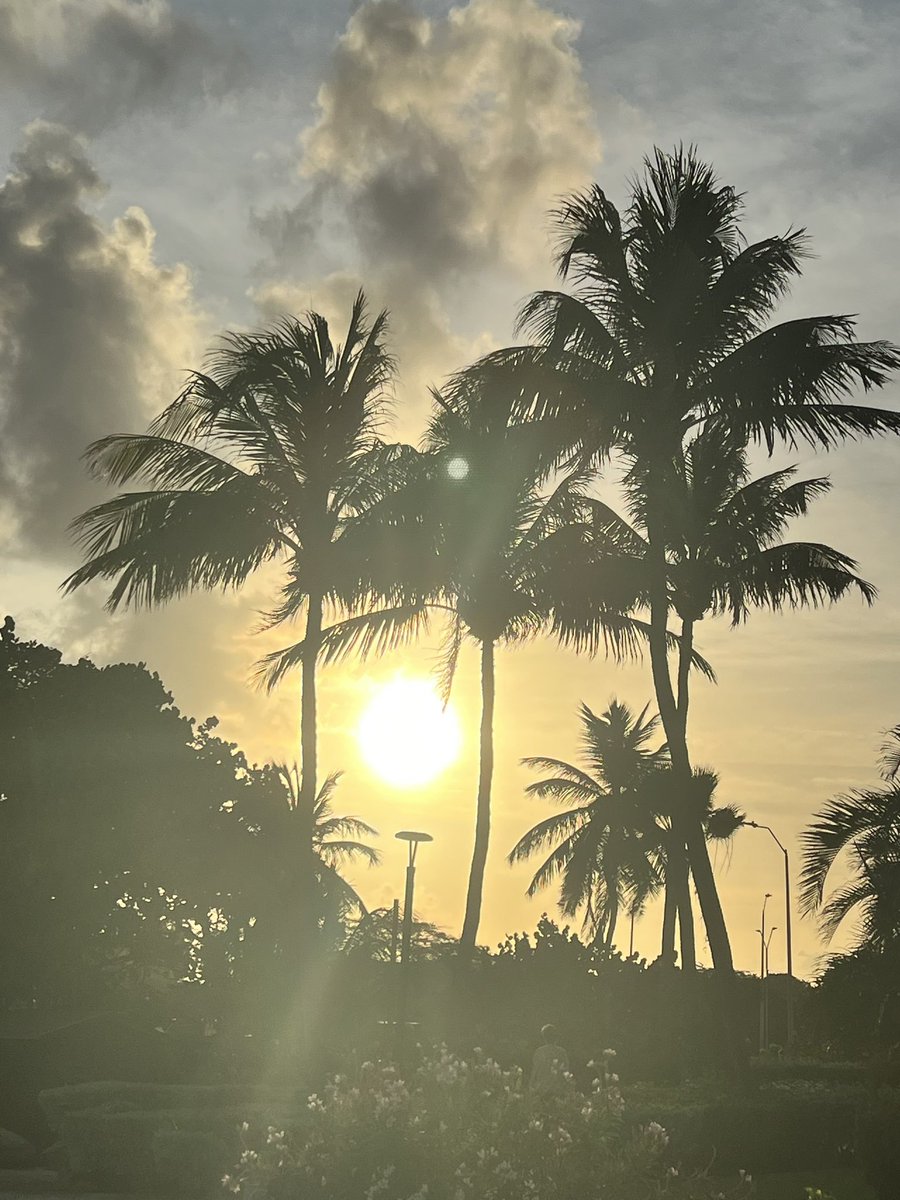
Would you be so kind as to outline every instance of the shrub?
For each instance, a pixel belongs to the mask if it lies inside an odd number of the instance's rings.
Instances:
[[[696,1168],[715,1166],[716,1171],[743,1168],[753,1171],[781,1172],[841,1165],[851,1158],[857,1099],[856,1094],[845,1095],[778,1093],[771,1089],[745,1097],[729,1097],[666,1105],[664,1101],[635,1103],[629,1110],[629,1121],[635,1125],[654,1118],[665,1126],[670,1136],[672,1154],[686,1166]]]
[[[198,1139],[208,1151],[215,1141],[223,1147],[216,1169],[219,1175],[240,1150],[240,1125],[247,1116],[260,1123],[277,1120],[292,1129],[297,1124],[293,1112],[271,1106],[245,1106],[240,1108],[172,1109],[153,1111],[138,1110],[113,1112],[102,1109],[71,1110],[62,1122],[61,1137],[67,1149],[72,1176],[110,1190],[153,1190],[171,1182],[170,1162],[179,1150],[171,1139],[167,1144],[165,1134],[185,1134]],[[205,1167],[198,1166],[199,1178],[205,1178]],[[157,1175],[160,1164],[166,1178]]]
[[[248,1126],[239,1167],[222,1181],[233,1193],[245,1192],[258,1200],[375,1200],[581,1200],[612,1196],[619,1200],[645,1200],[664,1195],[695,1200],[725,1193],[722,1181],[683,1177],[669,1156],[667,1132],[656,1122],[629,1128],[623,1120],[623,1101],[607,1057],[588,1092],[579,1091],[567,1074],[552,1095],[532,1095],[524,1086],[521,1070],[506,1070],[477,1050],[468,1062],[441,1048],[427,1054],[404,1078],[391,1066],[364,1064],[356,1080],[340,1076],[308,1098],[303,1129],[298,1136],[271,1125],[265,1133]],[[750,1181],[737,1179],[729,1194],[748,1193]]]
[[[892,1200],[896,1197],[900,1175],[900,1092],[895,1089],[881,1089],[871,1098],[870,1102],[860,1113],[857,1129],[856,1147],[857,1161],[864,1171],[866,1178],[880,1200]]]
[[[234,1137],[227,1138],[205,1131],[192,1131],[181,1129],[169,1129],[156,1132],[151,1140],[155,1183],[166,1193],[175,1196],[210,1196],[221,1191],[220,1182],[224,1164],[229,1162],[234,1153]]]

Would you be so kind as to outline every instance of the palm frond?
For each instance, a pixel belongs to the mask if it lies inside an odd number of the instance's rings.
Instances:
[[[372,654],[379,655],[410,642],[428,627],[428,613],[425,606],[404,606],[351,616],[322,632],[317,657],[324,664],[342,661],[353,653],[363,659]],[[290,671],[300,665],[307,651],[307,643],[305,638],[291,646],[268,654],[257,663],[254,676],[270,692]]]

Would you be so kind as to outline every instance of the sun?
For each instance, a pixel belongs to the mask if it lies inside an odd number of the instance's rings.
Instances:
[[[409,788],[424,784],[435,778],[457,758],[461,742],[460,727],[451,707],[444,708],[432,684],[428,680],[399,677],[378,687],[362,714],[357,733],[361,753],[367,765],[386,782],[401,788]]]

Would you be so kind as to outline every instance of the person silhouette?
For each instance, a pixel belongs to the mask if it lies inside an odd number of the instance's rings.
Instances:
[[[530,1083],[531,1090],[537,1094],[548,1095],[562,1090],[569,1067],[568,1055],[564,1047],[558,1043],[556,1028],[551,1024],[545,1024],[541,1030],[542,1044],[537,1047],[533,1056]]]

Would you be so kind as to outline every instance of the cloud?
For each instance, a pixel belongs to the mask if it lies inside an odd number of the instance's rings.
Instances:
[[[138,110],[175,107],[203,96],[221,96],[246,80],[246,63],[240,47],[173,11],[167,0],[15,0],[0,0],[0,83],[39,96],[44,115],[91,134],[112,126]]]
[[[184,266],[159,266],[154,257],[154,230],[144,210],[133,207],[106,227],[88,209],[104,189],[82,142],[64,127],[38,122],[29,127],[12,161],[12,171],[0,188],[0,529],[18,552],[59,561],[71,558],[64,527],[101,492],[85,473],[80,456],[88,442],[107,433],[140,430],[149,416],[175,395],[182,369],[193,365],[205,335],[202,316],[193,301],[190,275]]]
[[[337,43],[318,100],[318,117],[299,139],[298,183],[305,191],[299,202],[258,215],[257,226],[271,247],[267,279],[255,293],[266,308],[290,283],[311,294],[320,291],[318,282],[353,275],[392,310],[403,375],[421,390],[425,361],[434,373],[462,365],[457,352],[474,349],[499,311],[506,329],[516,296],[549,267],[548,244],[534,233],[546,227],[546,210],[558,194],[587,182],[599,155],[599,141],[574,45],[580,26],[533,0],[471,0],[442,18],[429,19],[409,0],[370,0],[357,9]],[[456,336],[451,334],[447,312],[454,307],[465,315]]]

